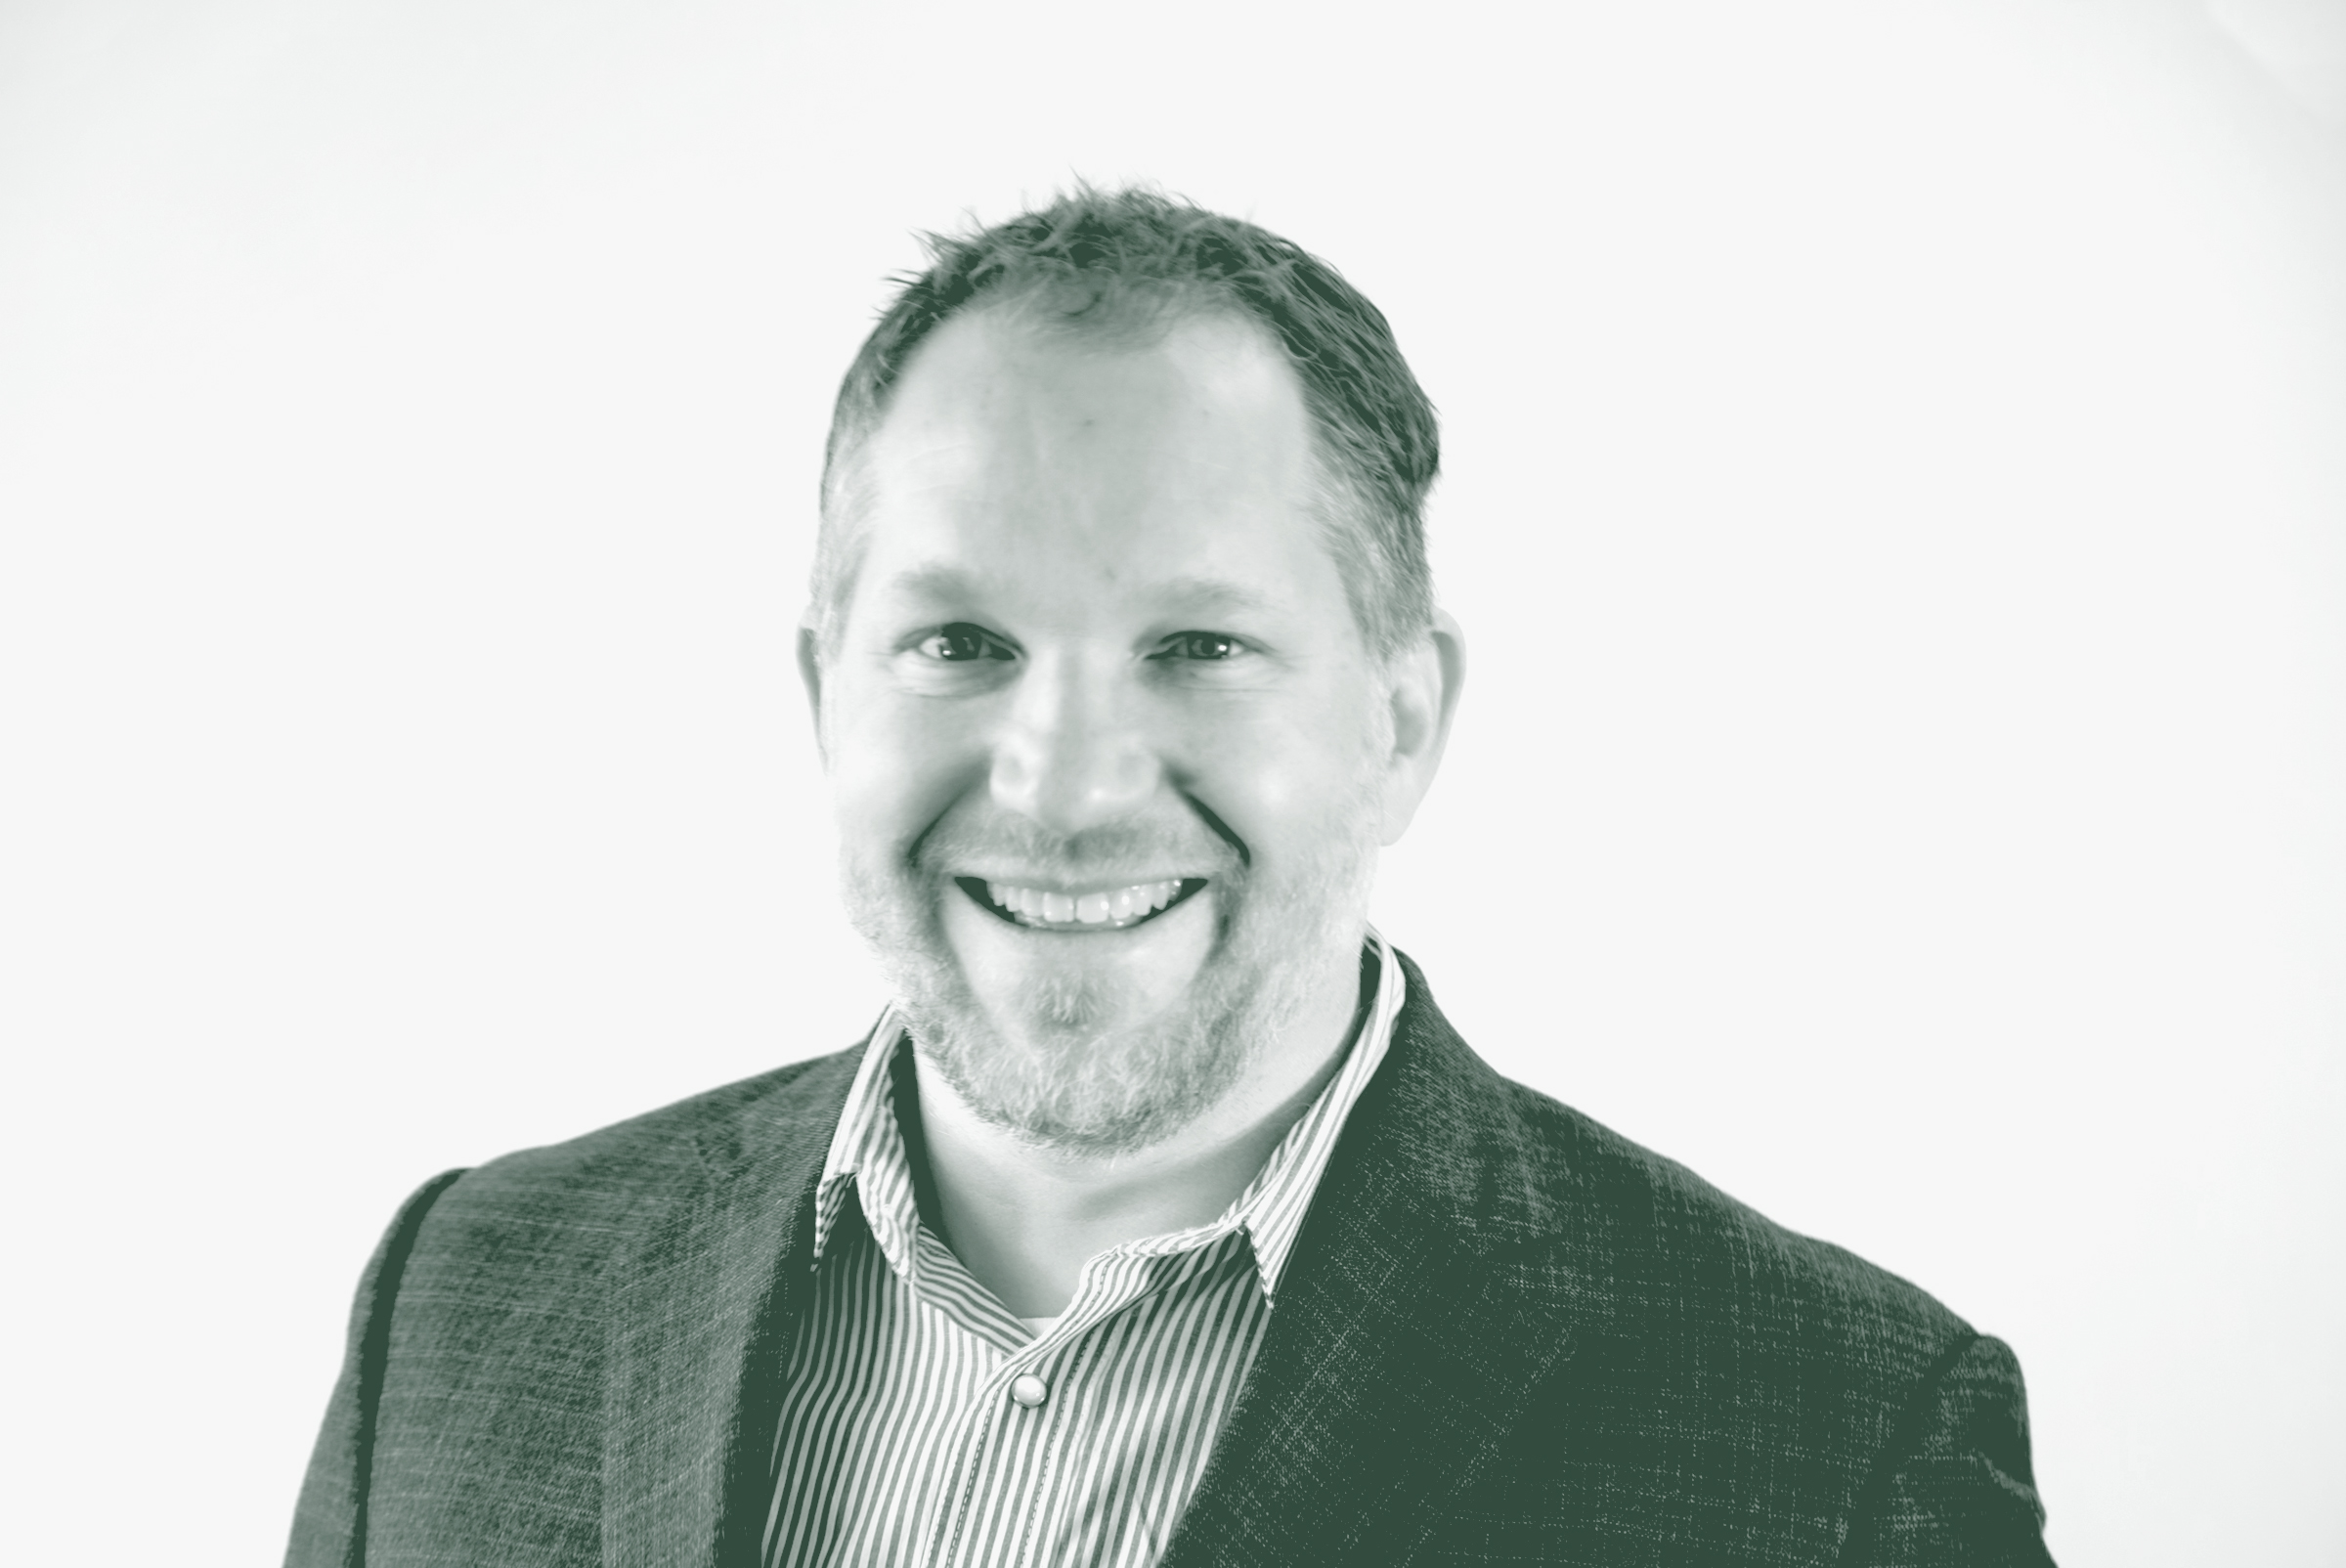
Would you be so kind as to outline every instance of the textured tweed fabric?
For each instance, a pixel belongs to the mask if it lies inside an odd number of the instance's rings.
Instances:
[[[1163,1559],[1175,1568],[1213,1564],[2044,1564],[2020,1380],[2012,1357],[1915,1287],[1837,1248],[1784,1231],[1668,1161],[1487,1069],[1440,1017],[1421,974],[1404,960],[1409,989],[1386,1061],[1358,1102],[1298,1240],[1254,1366]],[[399,1215],[360,1286],[349,1346],[298,1508],[287,1561],[295,1568],[757,1564],[792,1327],[808,1300],[815,1187],[859,1054],[848,1053],[763,1075],[561,1146],[524,1153],[427,1184]]]

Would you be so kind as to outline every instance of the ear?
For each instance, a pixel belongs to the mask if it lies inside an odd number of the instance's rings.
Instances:
[[[1387,667],[1386,699],[1390,705],[1392,748],[1387,760],[1380,843],[1389,847],[1403,836],[1431,785],[1446,747],[1465,673],[1463,634],[1453,617],[1437,609],[1431,629],[1416,645],[1396,655]]]
[[[819,641],[811,609],[801,619],[797,638],[797,658],[801,678],[807,700],[818,749],[826,764],[828,761],[822,719],[822,673]]]

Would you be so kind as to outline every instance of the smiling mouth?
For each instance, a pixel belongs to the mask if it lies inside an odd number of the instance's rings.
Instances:
[[[958,876],[952,880],[975,902],[1003,921],[1026,929],[1056,932],[1096,932],[1127,929],[1144,923],[1186,900],[1207,885],[1207,878],[1184,878],[1094,890],[1072,893]]]

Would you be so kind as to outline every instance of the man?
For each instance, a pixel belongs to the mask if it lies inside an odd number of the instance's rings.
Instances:
[[[891,305],[846,378],[831,437],[815,585],[800,655],[842,826],[845,898],[897,991],[868,1041],[577,1140],[430,1182],[398,1217],[361,1286],[346,1365],[302,1497],[289,1562],[405,1564],[2044,1563],[2019,1372],[2011,1355],[1906,1283],[1763,1220],[1684,1171],[1486,1068],[1441,1019],[1423,976],[1365,925],[1375,851],[1405,831],[1438,765],[1463,673],[1458,630],[1432,606],[1418,517],[1438,453],[1433,415],[1377,311],[1322,263],[1256,228],[1140,193],[1085,193],[937,250]]]

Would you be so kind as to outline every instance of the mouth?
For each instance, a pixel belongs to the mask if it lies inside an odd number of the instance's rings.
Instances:
[[[1004,922],[1029,930],[1075,933],[1115,931],[1140,926],[1189,899],[1208,885],[1205,878],[1182,878],[1076,891],[1049,890],[969,877],[951,879],[975,902]]]

